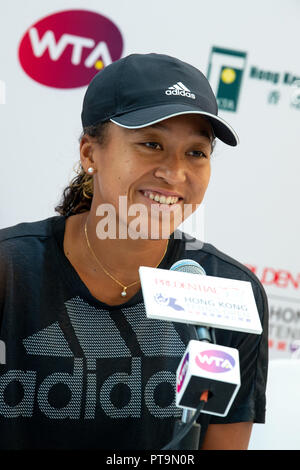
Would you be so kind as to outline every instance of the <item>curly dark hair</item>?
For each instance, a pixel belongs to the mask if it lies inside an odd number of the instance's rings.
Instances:
[[[80,161],[75,165],[74,169],[77,174],[71,181],[68,186],[64,189],[61,200],[54,210],[61,215],[68,216],[78,214],[90,210],[93,194],[93,176],[86,173],[82,166]],[[79,139],[80,142],[84,135],[97,138],[98,142],[103,145],[105,143],[105,139],[107,135],[108,121],[107,121],[94,126],[85,127]]]

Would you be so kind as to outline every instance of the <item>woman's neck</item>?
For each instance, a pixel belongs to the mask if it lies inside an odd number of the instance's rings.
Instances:
[[[138,270],[140,266],[146,266],[155,267],[160,264],[166,253],[169,240],[135,240],[129,239],[125,240],[111,239],[100,240],[96,233],[96,222],[90,215],[90,211],[67,218],[65,227],[64,250],[65,255],[93,296],[99,300],[110,305],[118,305],[134,296],[140,288],[140,282]]]
[[[164,239],[157,240],[145,239],[134,240],[130,238],[124,239],[112,239],[114,238],[99,239],[96,232],[97,221],[90,211],[70,217],[72,221],[67,219],[70,229],[71,239],[79,254],[81,259],[81,263],[85,263],[92,268],[99,266],[103,268],[116,278],[125,279],[128,284],[138,278],[138,268],[142,265],[155,267],[160,264],[167,250],[168,240]]]

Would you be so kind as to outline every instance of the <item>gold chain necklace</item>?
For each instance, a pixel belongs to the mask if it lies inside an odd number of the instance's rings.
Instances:
[[[98,259],[93,250],[91,247],[88,237],[87,232],[87,219],[84,226],[85,235],[88,247],[97,262],[106,275],[110,277],[114,282],[121,286],[123,290],[122,289],[121,296],[126,298],[127,294],[127,289],[132,286],[139,283],[141,281],[139,280],[138,280],[126,286],[111,275],[103,266]],[[162,257],[161,258],[159,262],[155,267],[156,268],[162,261],[166,253],[168,245],[169,240],[168,240]]]

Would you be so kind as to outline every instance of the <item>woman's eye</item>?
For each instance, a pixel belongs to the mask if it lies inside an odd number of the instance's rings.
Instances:
[[[207,156],[204,152],[199,150],[200,151],[195,151],[197,150],[189,152],[187,153],[195,157],[200,158],[207,158]]]
[[[156,142],[145,142],[142,144],[148,148],[152,149],[157,150],[162,148],[160,144]]]

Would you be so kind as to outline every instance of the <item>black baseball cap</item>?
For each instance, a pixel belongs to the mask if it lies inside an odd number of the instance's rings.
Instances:
[[[96,74],[89,84],[84,97],[81,117],[83,128],[109,120],[122,127],[135,129],[144,127],[178,115],[187,114],[200,114],[210,122],[215,136],[228,145],[235,146],[239,143],[238,135],[227,122],[218,116],[218,109],[217,102],[208,80],[201,71],[191,65],[171,56],[161,54],[152,53],[148,54],[132,54],[112,63]]]

